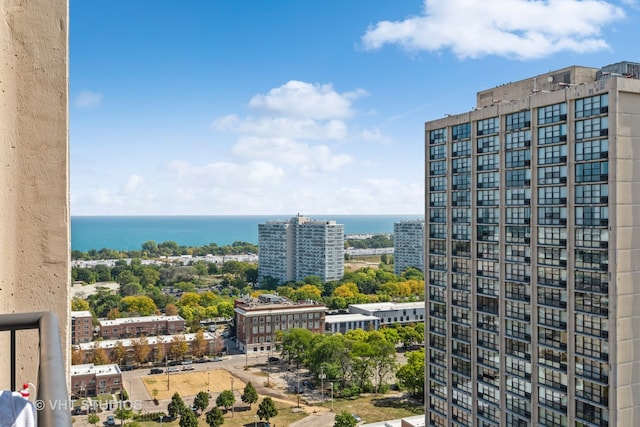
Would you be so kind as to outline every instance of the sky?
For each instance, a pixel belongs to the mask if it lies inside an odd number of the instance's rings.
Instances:
[[[280,215],[300,214],[345,215],[382,214],[424,215],[424,122],[474,109],[477,92],[572,65],[599,67],[622,61],[640,61],[637,45],[640,32],[640,0],[601,1],[555,0],[188,0],[120,0],[100,1],[70,0],[69,59],[70,193],[72,215]]]

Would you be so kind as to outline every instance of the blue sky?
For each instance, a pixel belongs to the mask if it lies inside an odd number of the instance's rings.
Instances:
[[[424,122],[474,108],[476,92],[571,65],[598,67],[625,60],[640,62],[637,46],[640,24],[640,6],[637,1],[517,0],[286,0],[92,1],[70,0],[70,135],[71,215],[85,215],[374,214],[424,215]]]

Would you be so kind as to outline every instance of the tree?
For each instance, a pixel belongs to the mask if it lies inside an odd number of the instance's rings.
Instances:
[[[176,360],[180,359],[188,352],[189,348],[188,344],[184,336],[178,335],[173,336],[173,337],[169,347],[169,353],[172,359]]]
[[[122,342],[117,340],[111,353],[112,362],[122,365],[122,362],[126,355],[126,350]]]
[[[354,427],[357,425],[357,421],[354,416],[349,413],[345,411],[340,412],[342,413],[336,415],[335,418],[334,427]]]
[[[78,298],[73,298],[71,304],[71,310],[74,311],[90,311],[90,306],[88,301]]]
[[[168,405],[167,410],[168,414],[171,418],[175,418],[185,412],[187,408],[183,400],[177,391],[172,397],[171,401]]]
[[[91,413],[93,414],[89,414],[87,421],[94,426],[97,425],[100,420],[99,416],[97,414]]]
[[[290,363],[296,362],[296,365],[302,363],[311,345],[313,335],[309,330],[300,328],[293,328],[283,334],[280,346],[282,355]]]
[[[201,392],[198,392],[194,400],[194,407],[199,410],[203,411],[208,407],[210,398],[208,393],[204,391],[199,391]]]
[[[257,414],[261,421],[264,418],[268,422],[270,418],[277,416],[278,412],[274,402],[270,397],[265,397],[258,407]]]
[[[251,404],[258,402],[258,396],[257,392],[255,388],[252,384],[251,382],[248,382],[245,387],[243,393],[241,397],[242,402],[249,404],[251,410]]]
[[[121,301],[124,310],[133,313],[135,313],[141,316],[148,316],[153,314],[157,309],[156,305],[153,300],[149,297],[145,295],[132,295],[124,297]]]
[[[166,305],[165,310],[165,314],[168,316],[174,316],[178,314],[178,308],[175,304],[171,303],[170,303]]]
[[[198,421],[196,415],[192,412],[194,411],[186,410],[181,414],[179,423],[179,427],[198,427]]]
[[[129,408],[125,408],[126,405],[123,406],[118,408],[114,411],[114,415],[117,419],[121,420],[121,425],[125,419],[126,420],[127,420],[133,417],[133,410]]]
[[[72,348],[71,355],[71,361],[72,365],[79,365],[84,363],[84,359],[85,355],[83,350],[82,349],[78,347],[79,348]]]
[[[205,419],[207,423],[210,427],[220,427],[224,423],[224,419],[222,411],[218,407],[214,407],[206,413],[206,417]]]
[[[199,358],[203,356],[207,351],[207,341],[205,338],[204,333],[202,329],[201,329],[196,332],[194,339],[192,343],[192,352],[195,357]]]
[[[95,365],[102,365],[110,363],[110,360],[104,348],[98,346],[97,342],[95,345],[94,343],[94,348],[92,353],[91,362]]]
[[[138,363],[142,363],[146,362],[148,358],[151,351],[151,348],[146,338],[144,337],[139,337],[133,341],[133,354],[134,360]]]
[[[407,364],[401,366],[396,373],[396,377],[401,386],[411,390],[412,394],[419,397],[422,400],[424,396],[424,389],[425,385],[424,378],[424,349],[420,349],[417,351],[407,353]]]
[[[219,406],[223,407],[227,410],[229,410],[235,403],[235,397],[231,390],[223,390],[218,396],[216,400],[216,405]]]

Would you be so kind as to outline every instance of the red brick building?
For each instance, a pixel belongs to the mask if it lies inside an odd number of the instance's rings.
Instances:
[[[91,312],[87,311],[71,311],[71,343],[76,344],[90,342],[93,336],[93,317]]]
[[[111,319],[104,319],[100,320],[100,336],[106,339],[117,339],[132,338],[144,336],[172,335],[185,333],[185,320],[180,316],[157,316],[146,316]]]
[[[118,393],[122,388],[122,375],[118,364],[101,365],[97,366],[93,364],[83,364],[81,365],[75,365],[71,366],[71,392],[72,396],[83,397],[95,396],[99,394],[111,394]]]
[[[276,330],[286,331],[293,328],[303,328],[315,333],[323,333],[325,326],[325,316],[326,306],[314,301],[294,302],[280,296],[269,294],[263,294],[256,298],[246,297],[235,301],[236,341],[236,346],[244,352],[271,352],[275,343]]]

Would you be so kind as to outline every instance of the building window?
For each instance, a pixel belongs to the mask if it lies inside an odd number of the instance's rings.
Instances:
[[[575,200],[576,204],[587,204],[591,205],[596,204],[608,204],[608,184],[592,184],[590,185],[577,185],[575,188]]]
[[[560,267],[566,267],[567,255],[567,251],[565,248],[557,247],[538,247],[538,255],[537,260],[539,265],[553,266]]]
[[[565,142],[567,139],[567,127],[565,123],[561,125],[555,125],[542,127],[538,128],[538,144],[540,145],[553,144],[561,142]]]
[[[531,190],[528,188],[521,188],[517,189],[506,189],[506,204],[512,206],[526,206],[530,205],[531,194]]]
[[[546,286],[560,287],[562,288],[566,287],[567,273],[566,269],[562,268],[542,267],[538,267],[537,271],[538,278],[537,283]]]
[[[429,253],[434,254],[442,255],[446,255],[446,241],[444,240],[430,240],[429,243]]]
[[[567,373],[567,356],[566,352],[564,352],[546,348],[538,348],[538,364],[560,370]]]
[[[564,289],[552,287],[538,286],[537,289],[538,298],[538,303],[542,305],[561,308],[566,308],[567,298],[567,291]]]
[[[445,175],[446,173],[446,161],[442,160],[440,161],[434,161],[430,162],[430,174],[431,176],[438,175]]]
[[[555,145],[544,147],[538,148],[538,157],[537,161],[539,165],[544,165],[560,163],[566,163],[567,159],[567,147],[565,143],[561,145]]]
[[[498,206],[499,202],[499,194],[498,190],[477,190],[477,205],[482,206]]]
[[[530,304],[525,303],[521,302],[511,301],[507,300],[505,304],[506,304],[506,316],[513,319],[528,322],[530,319],[531,312],[531,308]]]
[[[453,143],[452,157],[470,156],[471,152],[471,141],[469,140],[464,140],[466,141],[461,141]]]
[[[538,187],[538,205],[562,205],[566,204],[567,190],[566,186],[553,186],[549,187]]]
[[[478,258],[482,259],[486,259],[497,260],[499,257],[499,253],[500,249],[499,245],[495,244],[487,243],[478,243],[477,245],[476,254]]]
[[[471,202],[471,193],[468,189],[463,191],[453,191],[451,194],[451,202],[452,206],[470,206]]]
[[[528,110],[519,112],[506,115],[506,131],[512,131],[530,127],[530,111]]]
[[[538,342],[539,344],[554,348],[559,350],[566,351],[567,345],[567,332],[543,327],[538,327]]]
[[[608,243],[609,239],[608,229],[602,228],[576,228],[575,232],[576,240],[575,247],[596,248],[604,248],[608,247]]]
[[[565,184],[567,175],[567,166],[549,166],[547,167],[538,167],[538,184],[542,185]]]
[[[567,209],[564,207],[539,207],[538,210],[538,225],[565,225],[567,216]]]
[[[452,190],[466,190],[470,189],[471,185],[471,175],[467,173],[465,174],[458,174],[452,175]]]
[[[442,192],[437,192],[435,193],[430,193],[429,198],[430,196],[430,206],[433,207],[446,207],[447,198],[446,197],[446,193]]]
[[[517,169],[513,170],[506,170],[506,187],[521,187],[530,185],[531,171],[530,169]]]
[[[452,173],[456,174],[457,173],[469,173],[471,170],[471,158],[469,157],[464,157],[460,158],[456,158],[452,160]]]
[[[477,208],[477,216],[476,221],[480,224],[499,224],[499,208]]]
[[[575,214],[576,218],[575,221],[576,225],[581,226],[608,226],[608,206],[585,206],[583,207],[575,207]]]
[[[597,118],[588,119],[575,122],[575,138],[577,142],[584,139],[595,138],[608,135],[608,117],[595,117]]]
[[[508,391],[522,397],[527,398],[531,397],[531,382],[520,378],[509,375],[507,375],[506,382],[506,387]]]
[[[458,241],[453,241],[452,244],[452,256],[457,257],[471,257],[471,246],[470,242]]]
[[[567,311],[548,307],[538,307],[538,324],[540,325],[547,326],[560,329],[566,329],[567,323]]]
[[[483,173],[477,173],[476,177],[477,188],[497,188],[499,185],[499,176],[498,172],[485,172]]]
[[[575,161],[584,161],[604,159],[608,158],[608,139],[602,139],[598,140],[576,142],[575,146]]]
[[[442,176],[438,177],[433,177],[429,178],[430,190],[431,191],[446,191],[446,177]]]
[[[581,292],[575,292],[575,305],[577,311],[585,313],[603,316],[607,316],[609,308],[608,301],[608,297],[601,294],[597,294]]]
[[[608,161],[601,161],[603,162],[580,163],[575,166],[576,176],[576,182],[587,182],[608,181]]]
[[[531,152],[527,149],[525,150],[507,151],[506,154],[505,167],[509,168],[528,167],[530,164]]]
[[[465,223],[467,224],[471,222],[471,209],[467,208],[455,208],[453,209],[452,210],[452,222],[455,223]]]
[[[430,158],[430,160],[437,160],[444,159],[446,156],[446,145],[434,145],[429,148]]]
[[[591,335],[596,337],[607,338],[608,336],[608,318],[604,317],[596,316],[588,314],[578,313],[575,315],[576,319],[576,331],[580,333]]]
[[[561,103],[542,107],[537,110],[538,125],[543,125],[562,121],[566,121],[567,117],[567,107],[566,103]]]
[[[530,263],[530,252],[531,248],[527,245],[519,245],[507,244],[505,247],[505,261],[513,262]]]
[[[578,335],[575,336],[576,345],[576,353],[585,356],[606,361],[608,360],[608,341],[593,337]]]
[[[446,209],[442,208],[433,208],[429,210],[430,218],[430,222],[439,223],[446,223],[447,219],[446,214]]]
[[[467,139],[471,137],[471,123],[463,123],[465,124],[456,125],[452,127],[452,141],[456,141],[464,139]]]
[[[429,132],[429,143],[432,144],[439,144],[446,143],[447,139],[446,137],[447,133],[446,134],[447,129],[446,128],[442,128],[440,129],[436,129]]]
[[[477,157],[477,165],[478,171],[482,171],[493,170],[498,169],[499,162],[499,158],[498,154],[488,154],[486,155],[482,155]]]
[[[506,224],[530,224],[531,213],[531,209],[528,207],[506,207]]]
[[[607,271],[608,269],[608,251],[601,251],[582,249],[577,249],[575,252],[575,264],[576,268],[580,268],[592,270]]]
[[[499,150],[499,140],[498,136],[490,136],[488,137],[483,137],[477,138],[477,153],[485,153],[497,151]]]
[[[526,226],[505,226],[505,239],[507,243],[530,243],[530,227]]]
[[[490,118],[477,121],[477,135],[479,136],[491,134],[498,133],[499,129],[499,121],[497,117],[493,117],[495,118]]]
[[[507,150],[511,150],[521,148],[529,147],[531,143],[531,133],[530,129],[525,131],[520,131],[506,134],[505,139],[505,146]]]
[[[608,113],[608,94],[601,94],[603,95],[598,95],[581,99],[575,100],[575,118],[581,118],[590,116],[604,114]]]

